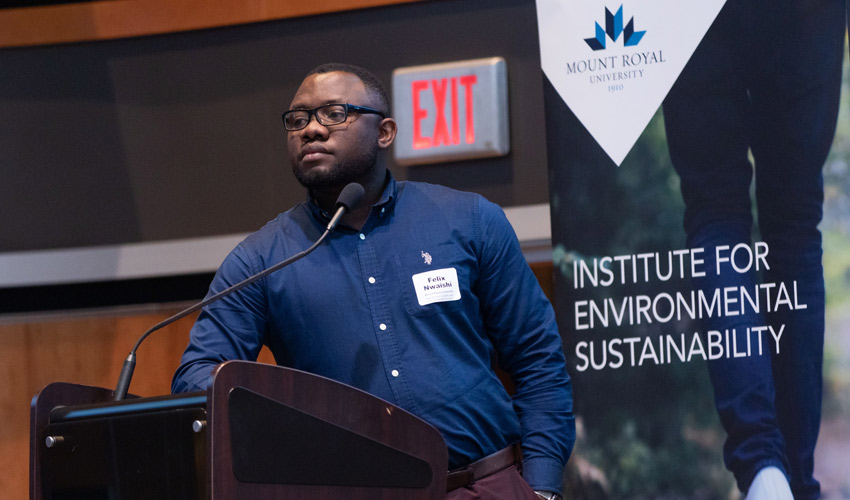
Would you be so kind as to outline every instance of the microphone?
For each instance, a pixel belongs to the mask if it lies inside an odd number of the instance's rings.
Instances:
[[[113,401],[122,401],[127,394],[136,363],[136,352],[143,340],[152,333],[204,307],[209,304],[235,292],[260,279],[304,257],[317,248],[330,232],[334,230],[343,215],[355,208],[362,202],[365,192],[362,185],[353,182],[346,185],[341,191],[336,203],[337,209],[327,226],[323,234],[309,248],[231,286],[183,310],[155,325],[148,330],[138,339],[123,363],[116,388],[113,394]]]
[[[336,226],[343,215],[359,205],[365,195],[365,191],[362,185],[353,182],[346,185],[341,192],[336,202],[337,211],[327,226],[327,231],[332,231]]]

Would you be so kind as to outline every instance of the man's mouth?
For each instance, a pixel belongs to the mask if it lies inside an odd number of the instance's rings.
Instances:
[[[301,151],[301,159],[308,161],[317,159],[330,154],[327,149],[323,147],[315,145],[308,145],[303,147]]]

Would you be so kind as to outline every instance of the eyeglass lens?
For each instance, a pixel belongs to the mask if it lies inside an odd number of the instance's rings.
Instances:
[[[308,125],[311,115],[315,115],[318,122],[322,125],[334,125],[343,123],[347,118],[347,111],[345,106],[340,104],[331,104],[316,108],[312,110],[293,110],[284,114],[284,120],[285,128],[291,131],[303,129]]]

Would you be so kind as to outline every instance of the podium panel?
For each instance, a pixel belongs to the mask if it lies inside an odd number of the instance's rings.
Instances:
[[[117,404],[59,408],[51,411],[51,421],[45,429],[51,447],[44,443],[42,470],[45,497],[59,500],[84,499],[97,500],[126,499],[131,500],[156,499],[204,499],[206,477],[204,434],[193,431],[193,422],[206,420],[206,396],[182,397],[136,401],[130,400]]]
[[[389,403],[350,386],[304,372],[263,364],[235,361],[220,365],[207,392],[113,401],[109,390],[60,382],[48,385],[33,400],[31,415],[30,498],[34,499],[229,499],[238,498],[384,500],[444,499],[447,452],[440,433],[427,423]]]

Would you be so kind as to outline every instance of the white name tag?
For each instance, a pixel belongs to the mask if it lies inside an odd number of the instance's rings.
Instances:
[[[456,269],[454,268],[445,268],[417,274],[412,276],[413,283],[415,288],[419,305],[424,306],[433,303],[459,300],[461,296]]]

